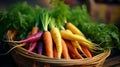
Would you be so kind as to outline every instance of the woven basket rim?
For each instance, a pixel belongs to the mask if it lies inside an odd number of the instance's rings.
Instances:
[[[37,53],[32,52],[28,52],[28,50],[22,47],[18,47],[14,49],[14,51],[22,56],[23,56],[32,60],[39,62],[48,63],[54,64],[58,64],[71,65],[75,65],[86,64],[90,65],[88,64],[95,64],[99,63],[100,60],[104,60],[110,55],[111,51],[112,50],[108,50],[91,58],[77,59],[70,59],[68,60],[64,59],[50,58],[46,56],[37,54]],[[10,45],[15,46],[15,43],[10,43]]]

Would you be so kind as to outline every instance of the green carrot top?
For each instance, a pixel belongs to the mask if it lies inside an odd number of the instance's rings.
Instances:
[[[45,9],[41,11],[40,16],[40,17],[44,31],[48,31],[48,25],[51,21],[51,18],[49,14],[48,10]]]
[[[53,7],[51,14],[52,12],[51,16],[55,18],[55,23],[59,29],[64,29],[65,22],[66,22],[68,17],[70,16],[69,6],[65,4],[63,3],[65,2],[59,2],[55,7],[54,5],[54,9]]]

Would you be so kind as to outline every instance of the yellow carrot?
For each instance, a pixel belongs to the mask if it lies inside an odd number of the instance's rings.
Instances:
[[[83,51],[78,41],[71,41],[72,45],[76,47],[78,49],[83,53]],[[69,33],[70,33],[74,34],[70,31],[72,30],[67,29],[65,30]]]
[[[88,43],[83,42],[82,45],[78,43],[80,42],[76,41],[72,41],[72,44],[78,48],[87,58],[91,58],[92,56],[91,52],[90,52],[86,46],[83,45]],[[74,25],[71,23],[67,23],[66,26],[67,29],[70,29],[68,30],[67,31],[71,33],[71,31],[75,34],[77,34],[81,36],[81,35],[85,38],[84,34]]]
[[[77,34],[83,36],[85,35],[76,27],[76,26],[69,22],[70,23],[66,23],[66,28],[72,31],[72,33]]]
[[[74,46],[83,53],[84,53],[78,41],[71,41],[72,45]]]
[[[58,58],[60,59],[62,54],[62,40],[60,32],[58,28],[55,27],[50,30],[52,31],[50,31],[54,42],[55,42],[58,54]]]
[[[80,43],[84,43],[84,44],[88,49],[92,51],[94,49],[96,49],[96,45],[90,41],[86,39],[82,36],[76,34],[68,33],[67,31],[63,30],[60,31],[62,38],[69,40],[76,41],[78,41]]]

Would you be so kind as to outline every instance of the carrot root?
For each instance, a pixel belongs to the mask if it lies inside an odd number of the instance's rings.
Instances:
[[[71,59],[70,58],[67,46],[63,38],[62,41],[62,49],[63,47],[62,52],[63,58],[67,59]]]
[[[46,55],[51,58],[53,58],[53,43],[51,33],[49,31],[45,31],[43,34],[43,40],[45,45]]]
[[[91,53],[86,46],[82,45],[81,45],[84,55],[88,58],[92,58],[92,54]]]
[[[30,45],[29,49],[27,50],[30,52],[34,51],[35,47],[36,49],[37,42],[32,42]]]

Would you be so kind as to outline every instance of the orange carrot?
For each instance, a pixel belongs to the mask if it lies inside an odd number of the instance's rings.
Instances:
[[[58,58],[58,55],[56,46],[53,47],[53,52],[54,58]]]
[[[91,41],[82,36],[76,34],[68,33],[69,32],[65,30],[61,30],[60,32],[62,37],[63,38],[67,40],[76,41],[78,41],[80,43],[85,43],[82,45],[85,45],[89,50],[94,51],[96,49],[98,49],[96,44],[91,42]]]
[[[89,49],[85,46],[80,44],[84,53],[84,54],[87,58],[91,58],[92,56],[91,52],[89,51],[91,50],[87,50]]]
[[[37,26],[34,26],[32,29],[31,35],[32,33],[32,35],[37,33],[39,29]]]
[[[70,59],[70,56],[69,55],[67,46],[63,38],[62,41],[62,54],[65,59]]]
[[[75,59],[83,59],[83,58],[79,53],[75,47],[74,47],[70,41],[65,41],[67,45],[70,55]]]
[[[44,32],[43,35],[43,39],[45,46],[45,52],[46,50],[45,55],[51,58],[53,58],[53,42],[51,34],[48,30],[48,25],[51,21],[51,18],[49,16],[49,12],[45,11],[47,10],[42,10],[41,12],[40,19],[41,19]]]
[[[46,55],[47,56],[51,58],[53,58],[53,43],[51,33],[49,31],[45,31],[43,35],[43,39],[45,46],[46,53],[45,51]]]

